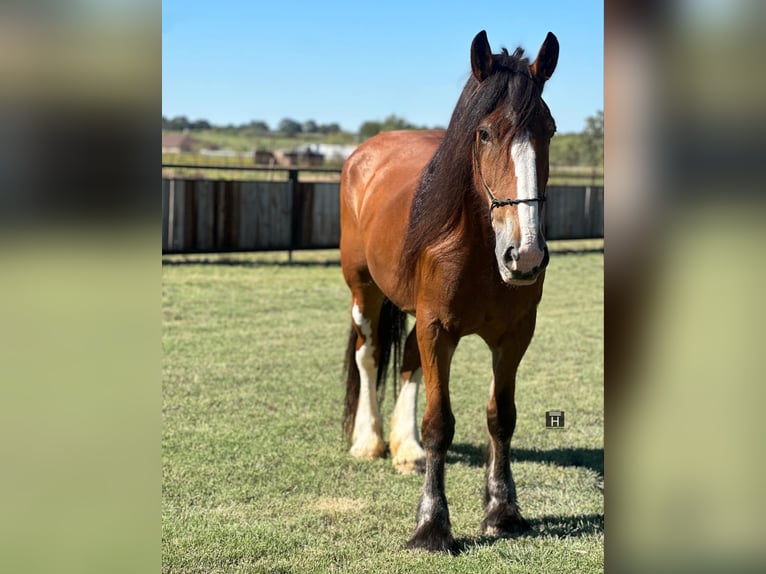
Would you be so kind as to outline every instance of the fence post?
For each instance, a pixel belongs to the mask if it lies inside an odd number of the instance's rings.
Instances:
[[[302,220],[301,207],[302,203],[300,199],[298,180],[299,171],[296,169],[289,169],[288,174],[292,198],[291,215],[291,232],[290,247],[288,251],[288,262],[292,264],[292,251],[299,246],[301,235],[301,228]]]
[[[171,179],[169,184],[168,197],[168,225],[167,244],[169,253],[173,251],[173,247],[175,234],[174,225],[175,227],[175,179]]]

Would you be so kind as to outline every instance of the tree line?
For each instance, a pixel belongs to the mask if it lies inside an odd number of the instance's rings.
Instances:
[[[304,133],[332,134],[342,132],[341,127],[338,123],[320,124],[311,119],[301,123],[291,118],[285,118],[281,120],[273,131],[266,121],[256,120],[240,124],[215,125],[204,119],[191,120],[184,116],[169,118],[162,115],[162,129],[172,131],[194,131],[213,130],[245,135],[254,132],[261,135],[275,133],[286,135],[296,135]]]
[[[336,123],[321,124],[311,119],[301,122],[289,117],[283,119],[277,124],[275,131],[271,129],[267,122],[260,120],[255,120],[240,124],[215,125],[204,119],[191,120],[185,116],[178,116],[171,118],[162,115],[162,129],[172,131],[195,131],[212,130],[235,133],[240,133],[244,135],[248,132],[255,132],[262,135],[274,133],[291,136],[301,134],[333,134],[342,132],[340,125]],[[412,124],[404,119],[392,114],[382,121],[366,121],[361,124],[358,133],[361,140],[365,140],[381,131],[404,129],[429,129],[429,127]]]

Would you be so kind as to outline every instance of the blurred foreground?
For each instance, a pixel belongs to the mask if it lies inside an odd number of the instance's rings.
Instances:
[[[764,154],[766,83],[762,73],[764,5],[757,2],[709,2],[633,3],[619,2],[607,4],[606,49],[606,274],[606,415],[607,570],[646,572],[726,572],[762,570],[766,562],[762,533],[764,498],[760,477],[765,469],[759,424],[766,391],[763,387],[763,289],[766,267],[762,249],[766,242]]]

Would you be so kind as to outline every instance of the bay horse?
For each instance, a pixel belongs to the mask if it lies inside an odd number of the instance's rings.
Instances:
[[[426,471],[409,548],[450,552],[454,545],[444,484],[446,454],[454,435],[454,420],[449,396],[450,362],[461,337],[477,333],[491,349],[493,377],[486,411],[490,443],[482,533],[492,536],[510,535],[530,528],[519,510],[510,464],[510,442],[516,424],[515,379],[519,364],[532,338],[549,255],[541,227],[541,213],[549,171],[549,142],[555,131],[553,118],[541,95],[558,62],[558,39],[549,32],[531,65],[521,49],[493,54],[484,30],[473,39],[470,52],[471,72],[446,130],[383,132],[361,144],[343,166],[340,189],[341,240],[340,247],[342,273],[351,293],[351,327],[346,357],[347,382],[344,429],[351,443],[350,454],[363,459],[386,456],[378,398],[391,357],[401,366],[400,389],[392,417],[389,444],[394,466],[401,472]],[[419,438],[415,414],[419,381],[425,383],[426,403]],[[415,316],[415,325],[405,338],[407,314]]]

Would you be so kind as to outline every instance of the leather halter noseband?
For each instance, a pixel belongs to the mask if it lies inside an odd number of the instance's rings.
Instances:
[[[504,206],[537,202],[542,203],[546,201],[545,196],[539,196],[534,198],[522,199],[512,199],[498,200],[494,195],[485,181],[478,158],[478,146],[475,141],[473,151],[473,158],[484,190],[491,201],[490,214],[491,215],[493,209]]]

